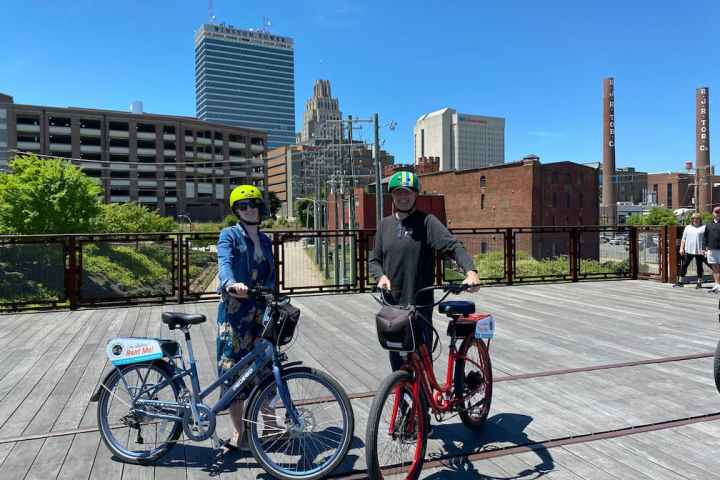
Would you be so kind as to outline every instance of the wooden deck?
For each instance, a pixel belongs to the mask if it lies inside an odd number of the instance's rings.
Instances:
[[[468,297],[476,302],[479,310],[493,312],[498,324],[491,351],[496,382],[488,427],[481,435],[468,431],[455,419],[434,426],[424,478],[561,479],[719,479],[720,422],[710,415],[720,413],[720,398],[712,378],[712,353],[720,335],[718,324],[718,297],[689,288],[679,289],[648,281],[618,281],[486,288]],[[195,304],[1,315],[0,324],[0,479],[208,479],[212,453],[208,444],[180,444],[162,463],[148,468],[117,463],[102,443],[96,428],[95,405],[88,401],[107,368],[104,349],[107,338],[119,335],[174,337],[160,322],[161,311],[174,310],[205,313],[211,321],[192,331],[204,385],[213,377],[216,302]],[[375,303],[366,295],[337,295],[296,298],[293,302],[304,310],[299,335],[289,356],[332,373],[355,398],[353,402],[356,418],[355,442],[339,473],[361,476],[364,468],[364,431],[372,392],[389,370],[386,353],[377,345],[374,323]],[[270,478],[259,470],[251,456],[228,456],[221,479]],[[619,430],[617,438],[599,439],[588,434]],[[503,449],[540,441],[534,449],[522,452]],[[660,422],[658,430],[621,430]],[[230,432],[226,416],[219,420],[221,435]],[[600,366],[588,372],[564,370]],[[685,424],[671,421],[689,419]]]

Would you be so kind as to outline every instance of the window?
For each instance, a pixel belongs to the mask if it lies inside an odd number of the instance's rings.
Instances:
[[[566,208],[570,208],[570,194],[569,192],[565,192],[565,200]]]
[[[480,204],[482,210],[483,208],[484,210],[485,195],[483,194],[481,194],[481,203],[480,201],[481,205]]]
[[[579,207],[582,208],[584,204],[584,196],[582,192],[579,192],[579,197],[578,202],[579,200]]]
[[[109,130],[113,130],[126,131],[128,130],[128,123],[122,122],[109,122]]]
[[[668,183],[667,186],[667,202],[666,207],[671,208],[673,204],[672,200],[673,198],[672,183]]]
[[[486,187],[486,178],[485,176],[481,176],[480,179],[480,187]]]
[[[552,207],[556,207],[557,205],[557,194],[558,193],[554,192],[552,194]]]
[[[553,172],[552,175],[552,183],[556,184],[559,183],[559,176],[558,172]]]

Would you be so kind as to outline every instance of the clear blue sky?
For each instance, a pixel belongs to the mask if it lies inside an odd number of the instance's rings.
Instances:
[[[384,128],[385,146],[402,162],[411,161],[413,124],[420,114],[450,105],[462,112],[506,117],[506,160],[515,160],[528,153],[537,153],[544,162],[568,160],[588,163],[602,158],[601,116],[602,78],[612,76],[616,78],[617,164],[652,171],[682,169],[684,160],[694,160],[695,88],[709,85],[711,100],[711,156],[720,157],[720,55],[720,3],[716,0],[671,1],[659,0],[553,1],[482,0],[450,1],[386,1],[308,0],[300,1],[214,0],[216,20],[244,28],[260,27],[263,15],[272,18],[271,31],[296,39],[296,128],[301,127],[302,111],[315,79],[328,78],[345,114],[367,117],[376,110],[384,121],[393,120],[399,125],[393,133]],[[143,100],[146,112],[194,116],[193,33],[208,17],[207,1],[177,0],[58,1],[0,0],[2,39],[0,43],[0,92],[11,94],[18,103],[101,108],[126,110],[133,99]]]

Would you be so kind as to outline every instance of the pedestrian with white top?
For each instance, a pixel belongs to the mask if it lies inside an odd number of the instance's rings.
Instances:
[[[685,278],[689,266],[694,259],[697,271],[697,276],[696,289],[702,288],[703,273],[703,265],[706,261],[704,250],[703,238],[706,226],[701,224],[701,213],[694,213],[691,218],[691,223],[684,228],[680,246],[681,263],[680,274],[677,283],[672,286],[677,287],[683,287],[685,282]]]

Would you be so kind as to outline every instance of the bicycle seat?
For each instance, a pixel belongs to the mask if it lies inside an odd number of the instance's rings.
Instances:
[[[439,312],[448,316],[456,316],[466,315],[470,314],[475,313],[475,305],[473,302],[461,300],[457,300],[453,301],[444,301],[439,304]]]
[[[173,330],[177,328],[183,328],[189,325],[201,324],[206,321],[206,317],[201,314],[194,314],[175,312],[162,312],[162,322],[168,325],[169,329]]]

